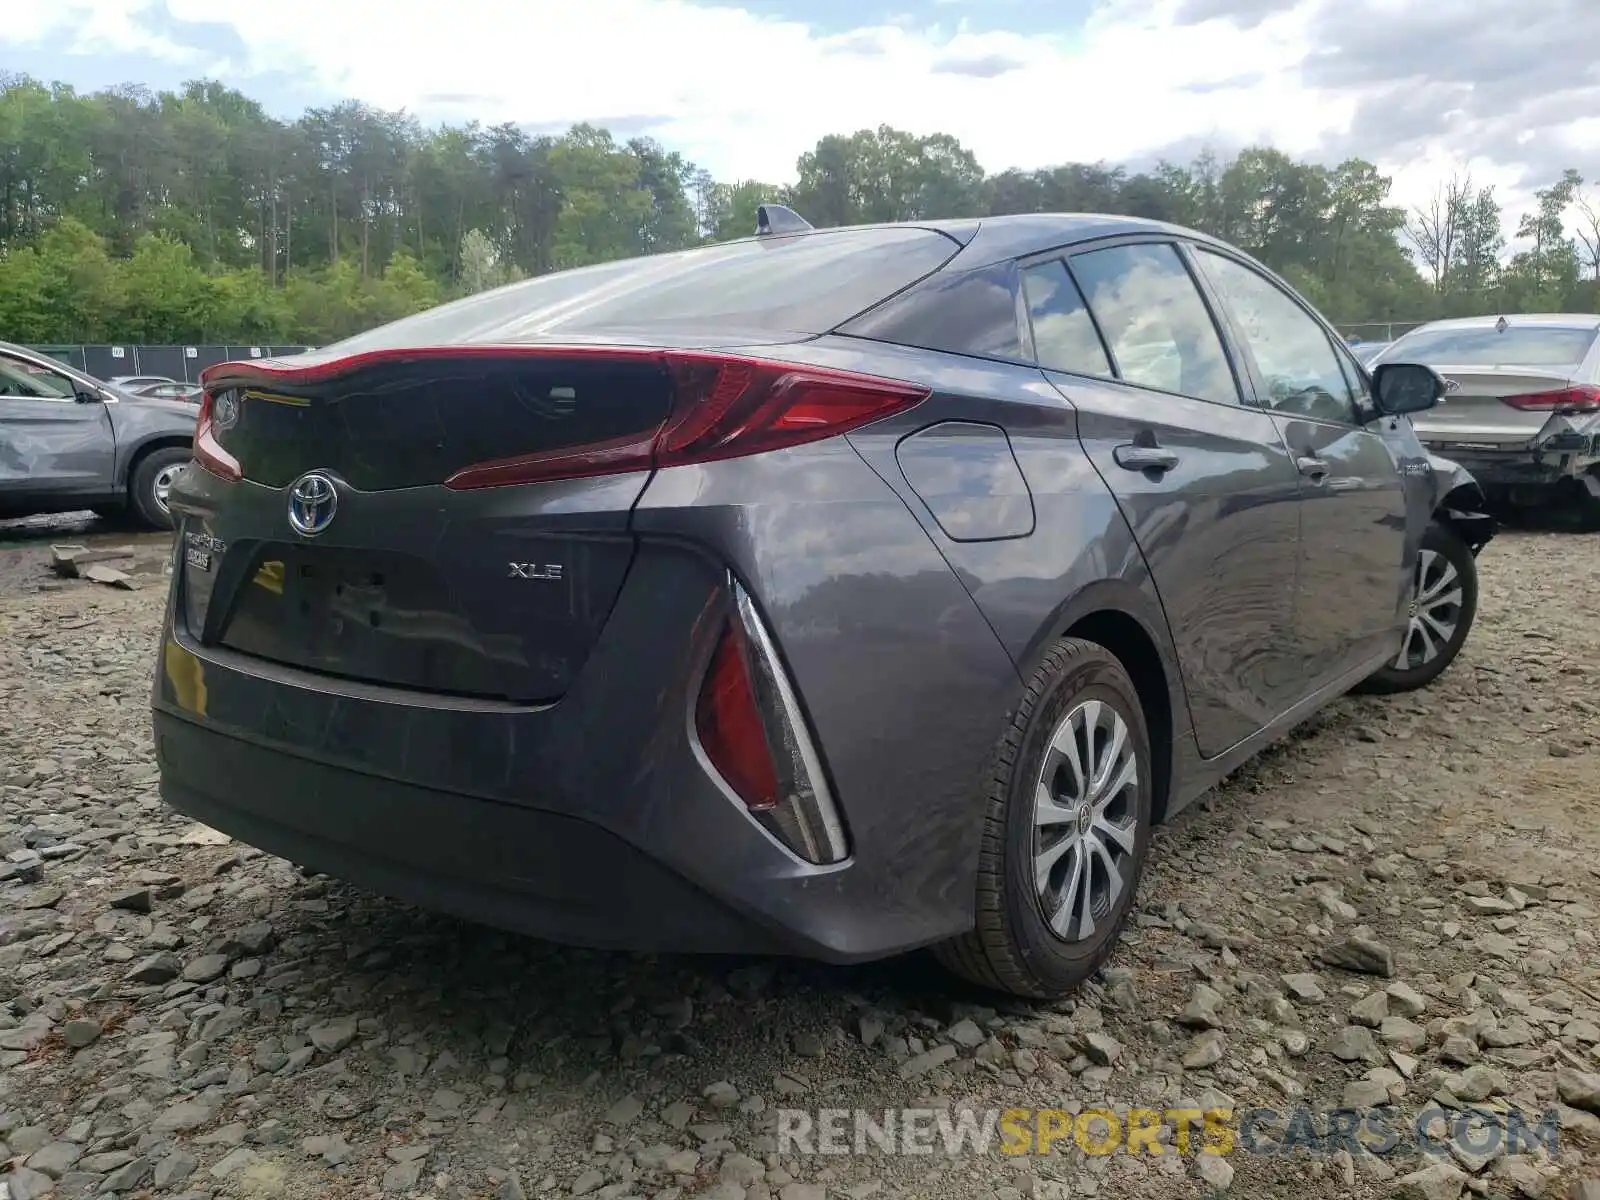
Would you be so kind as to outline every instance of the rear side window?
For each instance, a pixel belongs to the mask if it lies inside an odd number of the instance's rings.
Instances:
[[[787,237],[767,237],[618,262],[542,276],[439,307],[326,348],[322,353],[338,357],[390,347],[521,342],[542,338],[626,332],[707,333],[754,337],[808,336],[825,333],[941,267],[960,249],[957,243],[942,234],[915,228],[829,230]]]
[[[1021,361],[1023,357],[1017,299],[1016,265],[1009,261],[967,272],[936,276],[839,328],[840,333],[903,345],[977,357]]]
[[[1596,329],[1529,326],[1510,326],[1502,332],[1492,328],[1420,330],[1395,342],[1383,354],[1384,361],[1412,361],[1453,366],[1576,367],[1584,361],[1596,338]]]
[[[1078,254],[1070,258],[1071,269],[1110,348],[1119,377],[1130,383],[1220,403],[1238,404],[1241,398],[1218,332],[1201,296],[1175,248],[1168,244],[1134,244]]]
[[[1103,344],[1076,285],[1062,262],[1058,260],[1028,267],[1023,274],[1038,366],[1078,374],[1109,377],[1114,374]]]
[[[76,392],[71,380],[26,361],[0,356],[0,397],[59,400],[73,398]]]

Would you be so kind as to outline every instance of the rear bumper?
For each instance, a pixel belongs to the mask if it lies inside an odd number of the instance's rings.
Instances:
[[[757,498],[774,485],[736,462],[686,469],[653,489],[637,519],[668,528],[641,538],[624,585],[572,686],[558,702],[538,706],[449,698],[333,678],[201,643],[183,621],[183,573],[175,575],[152,697],[162,795],[171,806],[267,851],[417,905],[565,943],[666,952],[786,953],[840,963],[876,959],[931,943],[972,927],[981,815],[975,792],[1018,685],[1015,667],[965,590],[893,494],[845,447],[822,443],[790,456],[823,501],[765,506]],[[783,847],[710,772],[692,730],[693,705],[721,623],[729,567],[755,593],[809,723],[849,834],[850,857],[830,867],[810,864]]]
[[[173,808],[282,858],[408,903],[536,937],[599,948],[758,953],[827,949],[784,937],[739,915],[648,855],[590,821],[396,782],[272,751],[158,710],[154,724],[163,799]]]
[[[1483,487],[1545,486],[1589,478],[1600,463],[1600,415],[1552,416],[1532,439],[1523,444],[1502,448],[1426,433],[1420,434],[1429,451],[1443,456],[1467,469]]]
[[[1464,467],[1482,487],[1554,486],[1569,480],[1582,480],[1600,465],[1600,445],[1588,445],[1580,450],[1567,452],[1544,451],[1536,452],[1526,449],[1501,451],[1480,449],[1440,441],[1426,443],[1431,452],[1445,456]]]

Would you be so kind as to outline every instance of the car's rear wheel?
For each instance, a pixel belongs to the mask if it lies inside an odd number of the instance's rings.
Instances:
[[[172,483],[191,458],[191,452],[188,448],[166,447],[151,451],[138,461],[133,470],[129,487],[130,501],[141,523],[153,529],[169,529],[173,527],[173,520],[168,507],[168,496]]]
[[[1372,694],[1391,694],[1419,689],[1431,683],[1454,662],[1472,627],[1477,607],[1478,583],[1475,556],[1463,540],[1448,526],[1435,520],[1424,533],[1415,570],[1405,642],[1396,658],[1365,681],[1357,690]]]
[[[1149,844],[1152,788],[1150,740],[1137,692],[1120,662],[1101,646],[1072,638],[1054,644],[1031,676],[1015,715],[996,749],[984,788],[985,808],[974,930],[934,948],[945,966],[980,985],[1030,998],[1050,999],[1069,993],[1101,965],[1113,948],[1132,906]]]

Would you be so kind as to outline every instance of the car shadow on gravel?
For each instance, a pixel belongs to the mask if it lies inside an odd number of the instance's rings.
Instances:
[[[944,1025],[965,1008],[1028,1014],[1050,1008],[1000,996],[952,977],[921,951],[861,965],[836,966],[797,959],[748,955],[659,955],[572,948],[516,935],[418,909],[315,876],[297,887],[294,901],[277,907],[273,920],[282,940],[276,957],[298,949],[291,967],[299,994],[359,1011],[381,1012],[386,1027],[425,1029],[456,1052],[511,1052],[523,1069],[539,1070],[547,1081],[581,1088],[595,1071],[677,1057],[697,1061],[713,1046],[726,1070],[736,1071],[740,1045],[759,1058],[780,1041],[786,1058],[796,1052],[796,1035],[806,1029],[841,1031],[852,1010],[871,1027],[873,1013],[923,1014]],[[819,1043],[812,1054],[800,1056],[822,1058],[828,1046]],[[482,1033],[492,1026],[497,1032],[485,1047]],[[261,983],[270,987],[275,976],[263,972]],[[283,919],[298,908],[298,921]]]

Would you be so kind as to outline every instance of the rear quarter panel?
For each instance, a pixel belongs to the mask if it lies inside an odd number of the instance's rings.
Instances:
[[[906,947],[938,940],[971,927],[982,816],[978,791],[990,755],[1020,688],[1012,660],[897,493],[873,473],[842,437],[763,455],[659,470],[634,509],[632,528],[646,553],[653,542],[687,543],[732,569],[753,597],[790,675],[845,817],[851,845],[849,868],[819,875],[806,886],[836,891],[872,928],[868,942]]]
[[[1036,368],[834,337],[803,347],[807,359],[824,365],[928,383],[935,394],[912,411],[850,433],[847,438],[871,469],[898,495],[970,595],[1022,676],[1028,674],[1049,645],[1080,619],[1110,609],[1137,620],[1162,659],[1176,744],[1188,733],[1189,712],[1164,612],[1136,541],[1117,504],[1081,448],[1075,410]],[[916,463],[917,488],[912,487],[901,460],[911,436],[945,424],[986,424],[1005,430],[1033,520],[1024,534],[1021,503],[996,506],[991,491],[962,475],[980,475],[998,459],[985,439],[973,439],[984,451],[966,470],[956,454],[947,455],[948,481],[941,487],[929,477],[939,464],[930,454]],[[953,529],[949,512],[966,501],[966,536]],[[989,537],[971,537],[973,528],[989,530]]]

